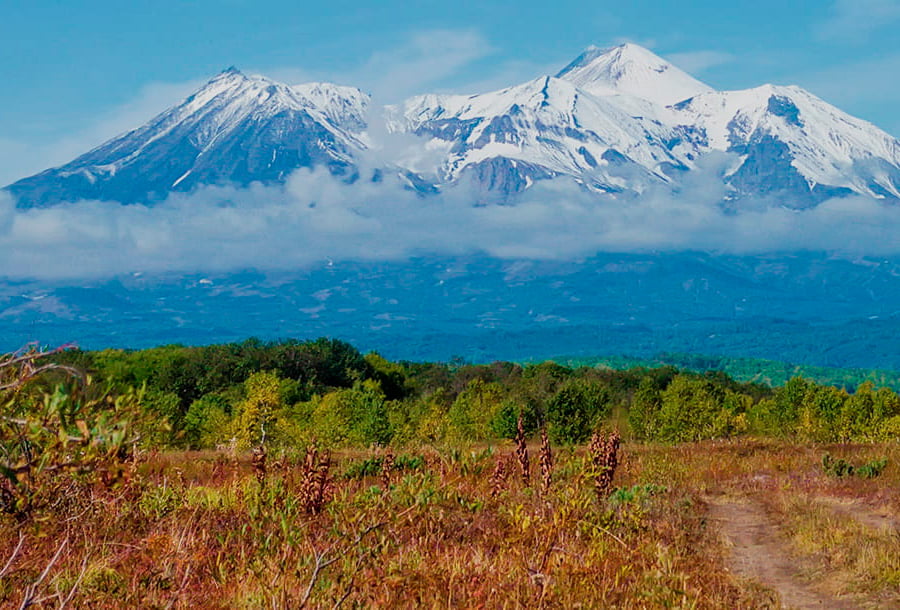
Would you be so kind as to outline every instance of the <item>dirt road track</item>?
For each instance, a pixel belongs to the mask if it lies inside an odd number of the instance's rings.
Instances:
[[[752,501],[715,500],[710,502],[710,516],[725,536],[731,549],[731,567],[735,573],[745,578],[754,580],[778,593],[784,606],[788,608],[808,609],[813,608],[844,609],[859,608],[858,603],[838,598],[816,590],[802,579],[796,563],[791,557],[777,533],[777,529],[761,507]]]

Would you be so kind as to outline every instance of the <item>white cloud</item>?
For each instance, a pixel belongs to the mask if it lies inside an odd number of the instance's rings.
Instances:
[[[339,81],[349,82],[371,93],[373,97],[386,103],[394,103],[412,95],[421,93],[441,81],[457,74],[462,68],[492,53],[493,49],[484,37],[474,30],[432,30],[414,33],[401,45],[393,49],[372,54],[363,64],[346,75],[336,75]]]
[[[815,33],[822,40],[836,40],[846,42],[864,42],[868,35],[880,29],[891,26],[900,19],[900,0],[835,0],[833,4],[828,18],[816,26]]]
[[[676,66],[688,73],[695,74],[701,73],[708,69],[729,63],[735,59],[734,55],[724,52],[712,50],[702,50],[689,52],[675,53],[667,55],[666,59]]]
[[[751,254],[808,250],[883,256],[900,254],[900,207],[861,197],[832,200],[806,211],[790,210],[761,202],[743,202],[735,212],[722,210],[721,162],[698,172],[677,194],[660,187],[636,199],[588,194],[565,179],[539,183],[513,205],[472,206],[473,193],[465,184],[434,197],[424,197],[404,189],[400,179],[389,178],[377,184],[361,180],[351,185],[335,179],[323,170],[296,172],[284,188],[254,186],[248,189],[208,188],[188,196],[178,194],[153,208],[84,201],[45,209],[14,210],[11,200],[0,200],[0,276],[16,278],[84,278],[140,271],[153,272],[225,271],[237,269],[296,270],[328,260],[402,260],[422,254],[456,255],[476,253],[507,259],[575,259],[595,253],[698,250],[737,254]]]

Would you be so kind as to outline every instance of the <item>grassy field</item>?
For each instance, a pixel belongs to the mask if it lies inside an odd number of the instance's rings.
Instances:
[[[0,603],[1,607],[172,608],[420,607],[513,608],[740,608],[777,607],[781,602],[800,607],[897,607],[900,603],[900,448],[899,444],[815,445],[742,439],[675,445],[623,443],[610,492],[597,493],[598,470],[587,448],[552,448],[552,469],[537,444],[528,444],[529,477],[525,480],[513,443],[469,448],[417,447],[400,450],[342,451],[331,456],[235,454],[228,451],[144,453],[114,481],[70,488],[38,518],[19,523],[7,516],[0,524]],[[884,458],[888,464],[878,473],[858,467]],[[852,475],[833,465],[842,459],[858,468]]]

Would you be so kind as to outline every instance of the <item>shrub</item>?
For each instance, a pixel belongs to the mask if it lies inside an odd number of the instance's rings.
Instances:
[[[107,485],[113,485],[123,475],[123,464],[140,438],[141,423],[140,394],[130,393],[115,397],[94,392],[90,379],[78,380],[76,371],[47,362],[47,357],[59,351],[46,352],[31,346],[15,353],[0,356],[0,510],[23,521],[42,508],[62,505],[66,499],[74,496],[72,488],[101,482]],[[42,383],[55,370],[69,376],[67,384],[60,383],[51,389]]]
[[[218,395],[209,394],[193,402],[184,417],[184,441],[190,448],[211,448],[226,441],[232,432],[231,420],[232,408],[228,400]]]
[[[846,476],[852,476],[854,473],[854,466],[842,458],[835,460],[830,454],[826,454],[822,461],[823,469],[827,475],[840,478]]]
[[[521,416],[526,436],[530,436],[537,431],[539,424],[538,414],[533,405],[529,403],[522,404],[510,399],[505,399],[490,422],[490,430],[496,438],[514,439],[518,429],[518,421]]]
[[[581,444],[589,437],[594,426],[609,416],[610,410],[609,396],[605,388],[597,383],[584,380],[572,380],[563,385],[547,405],[548,432],[552,441],[563,444]]]
[[[725,436],[730,433],[732,417],[725,407],[726,392],[721,387],[705,379],[682,375],[675,377],[661,395],[662,400],[658,416],[658,435],[661,440],[677,442],[694,441]]]
[[[392,431],[385,397],[377,381],[367,380],[355,383],[352,388],[333,391],[320,397],[314,397],[312,403],[312,433],[328,445],[334,446],[341,445],[367,446],[373,444],[386,444],[391,441]]]
[[[491,436],[492,426],[504,405],[502,385],[494,382],[485,382],[479,376],[469,382],[466,387],[457,397],[449,409],[448,416],[453,436],[460,441],[475,441],[487,439]]]
[[[895,416],[885,419],[881,424],[878,431],[879,440],[886,441],[895,441],[900,440],[900,415],[895,415]]]
[[[822,463],[824,471],[827,475],[840,478],[842,477],[855,475],[867,479],[876,478],[881,475],[888,463],[887,457],[871,461],[859,467],[855,467],[849,462],[843,459],[834,459],[827,453],[823,458]]]
[[[661,406],[661,398],[660,391],[652,379],[647,377],[642,379],[634,395],[628,415],[628,421],[634,438],[641,440],[651,440],[658,437],[658,417]]]
[[[240,426],[237,436],[238,446],[244,449],[260,444],[264,444],[270,431],[269,428],[276,416],[277,411],[282,407],[279,378],[274,373],[266,372],[259,372],[250,376],[245,383],[247,398],[241,405]]]
[[[856,471],[857,476],[868,479],[879,477],[882,473],[887,465],[888,461],[886,457],[878,460],[874,460],[864,465],[857,468]]]

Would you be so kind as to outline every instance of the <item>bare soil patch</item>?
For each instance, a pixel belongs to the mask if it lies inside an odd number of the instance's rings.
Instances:
[[[749,499],[742,501],[715,500],[710,503],[710,516],[719,527],[731,546],[731,569],[737,574],[745,578],[756,581],[776,591],[785,607],[805,609],[812,608],[859,608],[859,603],[848,599],[838,598],[818,590],[805,581],[801,575],[796,560],[792,559],[783,540],[779,537],[777,527],[758,504]]]

